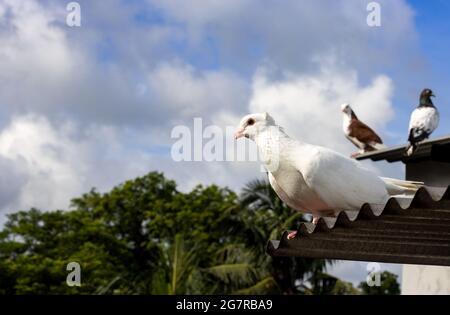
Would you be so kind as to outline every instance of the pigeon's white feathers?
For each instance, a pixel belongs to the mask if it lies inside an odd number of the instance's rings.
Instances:
[[[409,125],[409,130],[414,129],[422,130],[429,134],[430,134],[438,127],[439,121],[439,114],[438,110],[434,107],[418,107],[412,112]]]
[[[408,141],[410,142],[407,148],[406,152],[406,156],[412,156],[414,152],[417,148],[420,142],[428,138],[431,133],[438,127],[439,121],[439,113],[437,109],[433,106],[420,106],[412,112],[409,125],[409,136]]]
[[[327,204],[332,208],[339,210],[359,210],[364,203],[384,205],[387,201],[389,197],[385,184],[380,178],[370,171],[360,166],[358,162],[352,160],[336,152],[326,148],[304,144],[300,144],[297,150],[299,158],[296,161],[296,166],[303,175],[308,186],[313,187],[318,196]]]
[[[380,177],[385,183],[387,189],[390,195],[412,194],[414,194],[419,188],[424,186],[424,182],[412,181],[395,179],[391,178],[384,177]]]

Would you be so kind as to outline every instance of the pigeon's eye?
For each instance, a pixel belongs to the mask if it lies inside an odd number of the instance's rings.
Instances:
[[[249,120],[248,118],[247,125],[251,125],[250,126],[254,124],[255,122],[256,121],[252,118],[250,118]]]

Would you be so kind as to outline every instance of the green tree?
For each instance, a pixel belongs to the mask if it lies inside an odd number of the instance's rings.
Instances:
[[[9,219],[0,235],[0,292],[6,294],[54,294],[91,293],[99,286],[104,284],[113,275],[120,271],[120,259],[126,259],[125,245],[106,232],[104,226],[92,218],[91,214],[84,212],[67,212],[59,211],[43,213],[35,208],[28,211],[23,211],[9,215]],[[83,286],[79,287],[70,287],[66,286],[67,264],[72,261],[79,262],[82,268]]]
[[[360,295],[363,293],[356,288],[355,288],[351,282],[346,282],[338,279],[335,284],[331,292],[332,295]]]
[[[361,282],[358,287],[361,289],[363,294],[368,295],[400,295],[400,286],[397,280],[398,276],[394,274],[387,271],[383,271],[380,275],[380,286],[370,286],[365,282]]]
[[[273,237],[279,237],[285,229],[294,229],[302,216],[282,203],[265,181],[256,181],[249,184],[239,198],[233,191],[213,185],[205,187],[199,185],[186,194],[178,191],[175,182],[167,179],[160,173],[152,172],[142,177],[127,181],[104,194],[93,190],[73,200],[69,211],[42,211],[35,209],[9,214],[8,220],[0,234],[0,294],[224,294],[305,293],[301,283],[320,273],[325,267],[325,261],[299,258],[271,258],[265,252],[267,241]],[[66,265],[73,260],[81,264],[81,287],[66,286]]]

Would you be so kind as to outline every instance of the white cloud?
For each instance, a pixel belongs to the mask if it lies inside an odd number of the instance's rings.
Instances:
[[[0,41],[2,44],[0,47],[0,68],[5,71],[14,73],[18,76],[13,79],[26,79],[26,74],[35,72],[40,73],[46,73],[48,77],[53,77],[60,78],[67,75],[71,68],[73,55],[68,45],[64,32],[60,29],[52,25],[55,20],[51,13],[47,11],[35,1],[11,0],[5,0],[0,3],[0,20],[2,20],[2,26],[0,34]],[[14,78],[8,77],[9,81]]]
[[[83,132],[80,136],[76,125],[69,122],[61,122],[56,128],[43,116],[27,115],[14,118],[8,126],[0,132],[0,166],[3,178],[0,184],[2,188],[9,187],[1,192],[11,191],[8,202],[0,205],[4,211],[13,211],[35,207],[45,210],[52,209],[67,209],[71,199],[87,191],[92,187],[96,187],[102,190],[108,189],[122,181],[146,173],[149,159],[146,155],[129,149],[125,149],[117,131],[109,127],[93,126]]]
[[[190,65],[177,62],[159,64],[149,75],[149,85],[151,89],[151,95],[155,98],[153,102],[155,106],[159,105],[163,111],[169,109],[170,111],[168,116],[174,121],[185,122],[193,117],[203,117],[207,119],[214,117],[216,112],[226,110],[230,112],[242,111],[249,94],[249,87],[248,83],[235,73],[226,70],[218,71],[199,71]]]
[[[300,140],[332,148],[347,154],[352,147],[344,136],[342,129],[342,114],[339,107],[343,103],[350,103],[361,120],[365,121],[382,135],[387,124],[393,117],[392,97],[393,85],[392,81],[386,75],[378,75],[369,84],[364,86],[359,82],[357,72],[353,70],[345,70],[330,66],[324,66],[316,75],[301,75],[290,73],[286,74],[280,79],[271,79],[270,74],[263,70],[256,73],[253,83],[253,92],[249,108],[250,112],[269,112],[275,119],[277,123],[285,128],[288,134]]]
[[[23,109],[26,103],[47,108],[52,104],[45,103],[50,99],[48,95],[48,89],[52,89],[54,94],[59,95],[61,86],[60,82],[65,81],[70,77],[73,71],[78,57],[76,52],[71,50],[64,32],[53,24],[56,20],[51,11],[44,9],[38,2],[19,0],[15,1],[5,0],[0,3],[0,88],[0,96],[12,111]]]
[[[85,180],[82,176],[97,164],[95,156],[96,139],[86,145],[86,132],[75,130],[56,136],[63,129],[51,127],[60,123],[61,119],[84,130],[108,130],[115,135],[98,142],[107,144],[109,153],[116,146],[118,155],[146,160],[145,147],[150,148],[153,144],[170,145],[169,135],[174,123],[190,124],[192,116],[201,116],[208,122],[235,125],[241,115],[249,111],[267,110],[296,137],[349,152],[353,149],[339,131],[341,118],[337,106],[344,101],[352,102],[359,116],[384,134],[385,120],[392,117],[391,95],[393,83],[386,76],[374,75],[371,82],[362,84],[355,67],[342,66],[356,56],[378,54],[364,37],[370,32],[365,24],[365,5],[350,6],[325,3],[287,1],[281,6],[274,1],[262,6],[252,1],[210,1],[206,4],[188,5],[182,1],[154,1],[170,18],[167,25],[136,26],[131,19],[135,13],[133,5],[122,9],[120,1],[112,1],[106,11],[102,6],[84,3],[83,10],[90,22],[77,31],[63,26],[65,9],[58,2],[40,3],[36,1],[4,1],[0,2],[0,28],[0,97],[7,122],[15,114],[37,113],[39,119],[15,119],[3,133],[4,139],[35,130],[42,131],[46,138],[30,137],[25,143],[28,161],[45,170],[50,164],[54,174],[50,181],[61,181],[60,189],[68,191],[47,201],[50,208],[73,196],[73,192],[88,189],[96,183],[114,185],[121,176],[111,176],[104,165],[105,175],[99,171],[94,175],[103,180]],[[155,47],[172,45],[170,40],[184,41],[181,36],[198,36],[196,50],[209,46],[201,44],[205,38],[212,38],[217,45],[217,62],[244,58],[246,64],[259,67],[263,59],[245,56],[255,48],[284,74],[281,78],[274,79],[258,70],[253,79],[253,97],[247,108],[252,83],[235,67],[222,67],[206,70],[195,67],[188,62],[190,51],[183,57],[172,51],[168,57]],[[401,46],[401,38],[414,33],[411,26],[411,12],[403,2],[382,3],[386,18],[384,28],[373,38],[375,43],[389,41]],[[98,59],[96,42],[104,43],[105,38],[112,38],[110,53],[117,53],[116,58],[105,63]],[[220,183],[234,185],[245,182],[242,172],[237,173],[238,179],[232,178],[235,166],[224,163]],[[202,173],[190,175],[190,182],[199,182],[215,178]],[[323,56],[334,56],[336,67],[324,67]],[[42,149],[45,145],[56,148],[63,160],[49,155],[53,150]],[[311,63],[312,58],[318,60],[323,69],[317,73],[317,63]],[[217,174],[221,165],[211,166],[211,174]],[[151,38],[138,39],[145,32],[151,30]],[[8,159],[19,159],[19,154],[9,152]],[[133,142],[124,136],[131,129]],[[162,54],[151,54],[144,60],[149,49]],[[21,197],[31,203],[36,197],[25,197]],[[131,147],[139,141],[140,149]],[[191,29],[186,34],[179,28]],[[34,178],[42,172],[35,170]],[[297,71],[306,67],[308,72]],[[44,200],[35,205],[45,205]],[[246,42],[252,42],[252,47],[247,46]]]
[[[181,190],[188,191],[198,184],[215,184],[234,188],[243,186],[249,179],[260,175],[257,163],[233,162],[186,162],[176,163],[164,154],[160,155],[147,153],[146,148],[152,147],[141,135],[102,126],[93,126],[79,134],[78,125],[62,120],[59,125],[55,126],[42,116],[27,115],[16,117],[0,133],[0,171],[2,175],[0,182],[0,212],[5,213],[28,209],[34,207],[44,210],[67,209],[72,198],[77,197],[95,187],[101,191],[105,191],[125,180],[143,175],[150,171],[163,171],[167,177],[176,180]],[[138,146],[134,147],[135,142]]]
[[[206,1],[198,0],[193,1],[173,0],[153,0],[148,2],[158,7],[169,17],[169,21],[176,25],[181,25],[190,49],[197,54],[204,56],[205,49],[211,41],[219,48],[221,61],[250,71],[264,60],[268,60],[285,69],[310,70],[310,62],[316,55],[333,54],[337,56],[342,64],[357,66],[363,71],[371,71],[387,64],[393,65],[417,56],[411,48],[416,39],[413,23],[413,12],[406,1],[396,1],[380,0],[382,11],[382,26],[378,28],[369,28],[366,22],[367,12],[366,6],[369,1],[363,0],[350,2],[345,0],[331,1],[324,0],[312,1],[286,0],[281,4],[277,1],[265,1],[263,5],[259,0]]]
[[[1,210],[9,205],[15,201],[19,198],[22,187],[27,183],[27,177],[25,173],[22,168],[25,164],[23,160],[19,159],[14,160],[0,155],[0,174],[1,172],[0,181],[0,227],[1,225]]]
[[[142,21],[137,24],[135,18],[140,6],[116,0],[108,2],[107,7],[100,1],[82,2],[82,27],[74,30],[65,26],[65,5],[58,1],[0,0],[0,97],[2,122],[8,123],[0,132],[0,209],[11,211],[36,207],[44,209],[67,208],[70,200],[94,186],[106,190],[124,180],[155,170],[165,171],[168,177],[176,179],[184,191],[199,183],[216,183],[237,189],[251,179],[261,175],[257,163],[175,163],[166,156],[147,153],[155,145],[170,146],[170,130],[176,122],[189,125],[193,116],[202,116],[205,122],[224,126],[237,124],[241,115],[249,111],[270,111],[292,136],[348,153],[355,149],[342,136],[339,103],[351,102],[360,117],[386,136],[386,121],[393,117],[392,98],[393,84],[389,77],[379,74],[380,68],[390,64],[402,69],[409,58],[413,58],[415,35],[411,10],[405,1],[381,1],[383,13],[382,27],[375,30],[366,26],[365,0],[350,4],[346,1],[309,1],[287,0],[281,5],[276,1],[265,1],[263,6],[256,0],[204,1],[152,0],[149,5],[157,6],[166,16],[159,22]],[[274,78],[272,72],[257,70],[268,64],[274,65],[282,75]],[[325,60],[331,56],[334,61],[331,67]]]
[[[19,199],[12,206],[22,208],[38,207],[47,209],[66,208],[70,199],[84,188],[82,178],[86,171],[87,166],[83,160],[82,151],[75,148],[67,136],[67,131],[56,132],[45,119],[41,117],[28,116],[14,119],[10,125],[0,133],[0,156],[21,163],[21,168],[27,179],[26,183],[21,187]]]

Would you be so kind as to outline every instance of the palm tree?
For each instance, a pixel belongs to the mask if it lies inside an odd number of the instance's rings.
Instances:
[[[151,294],[166,294],[170,295],[181,294],[185,294],[189,293],[189,288],[193,282],[195,273],[198,267],[198,255],[196,255],[197,249],[195,245],[190,248],[186,247],[182,234],[176,234],[172,245],[164,244],[162,250],[162,255],[160,261],[160,268],[153,276],[151,290]]]
[[[152,276],[151,294],[222,294],[226,293],[235,294],[254,294],[275,293],[279,292],[277,286],[276,282],[266,268],[259,268],[257,263],[258,259],[256,255],[241,244],[227,244],[218,250],[215,256],[214,262],[212,266],[204,268],[199,266],[198,254],[199,248],[195,245],[189,248],[187,247],[181,234],[177,234],[172,245],[166,247],[162,250],[161,265],[161,269]]]
[[[187,294],[191,292],[189,290],[194,282],[194,276],[198,266],[198,255],[196,255],[197,248],[194,246],[188,249],[181,234],[176,234],[171,244],[165,243],[158,246],[158,255],[153,263],[154,269],[150,272],[145,272],[142,274],[136,274],[132,271],[124,273],[115,277],[107,284],[98,288],[96,294],[106,294],[110,293],[129,294],[147,294],[164,295]]]
[[[247,248],[242,244],[229,244],[218,251],[216,257],[217,265],[205,269],[206,273],[217,283],[215,293],[219,293],[228,292],[232,294],[256,294],[279,293],[279,289],[275,280],[267,268],[267,263],[262,262],[254,251]]]
[[[181,234],[177,234],[173,239],[158,245],[153,263],[155,266],[150,275],[125,275],[116,277],[107,285],[99,289],[98,294],[112,292],[135,294],[256,294],[279,293],[285,294],[312,293],[322,293],[314,284],[322,282],[314,280],[325,270],[327,261],[314,259],[285,257],[270,257],[265,253],[267,241],[273,238],[279,238],[285,230],[297,228],[297,222],[306,220],[302,214],[291,209],[279,199],[266,180],[253,180],[243,190],[236,208],[224,210],[223,215],[231,218],[229,225],[233,235],[219,247],[206,267],[199,260],[204,253],[205,243],[200,247],[185,240]]]
[[[248,229],[254,234],[253,238],[249,238],[250,245],[259,248],[261,255],[261,248],[265,252],[267,241],[274,238],[279,238],[285,230],[290,230],[297,229],[297,223],[301,221],[306,221],[304,215],[290,208],[279,199],[267,180],[256,179],[250,182],[244,187],[240,197],[240,202],[242,206],[249,209],[247,218],[244,218],[248,225]],[[313,289],[307,289],[306,283],[308,282],[314,285],[314,276],[321,274],[332,261],[316,259],[292,257],[274,257],[269,261],[271,274],[282,292],[287,294],[304,293],[308,290],[315,290]],[[263,248],[260,244],[264,244]]]
[[[288,229],[296,229],[296,224],[301,221],[306,221],[302,213],[295,211],[285,204],[276,194],[267,180],[256,179],[251,181],[244,187],[240,197],[240,201],[241,205],[248,208],[253,215],[264,221],[266,227],[270,233],[269,238],[279,238],[284,231]],[[263,235],[265,241],[267,241],[267,235]],[[268,233],[266,229],[265,234]]]

